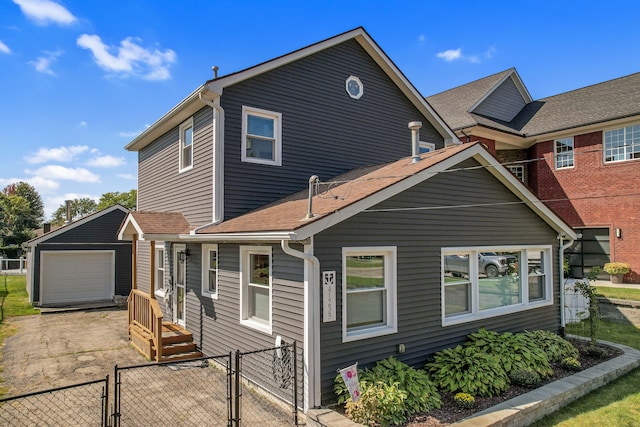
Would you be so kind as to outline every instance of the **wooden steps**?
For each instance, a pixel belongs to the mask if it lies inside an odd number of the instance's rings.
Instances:
[[[203,353],[197,350],[191,333],[178,325],[168,322],[163,322],[162,327],[162,357],[157,361],[162,362],[182,360],[187,360],[202,357]],[[129,326],[130,339],[135,348],[149,359],[156,360],[156,349],[151,336],[145,329],[133,324]]]

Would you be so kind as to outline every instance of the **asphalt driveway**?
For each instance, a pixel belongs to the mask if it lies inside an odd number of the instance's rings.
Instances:
[[[127,310],[122,308],[104,309],[54,313],[10,318],[9,323],[17,328],[17,333],[6,339],[1,359],[3,386],[9,390],[7,396],[15,396],[20,394],[105,378],[106,374],[113,376],[114,365],[127,366],[147,363],[146,359],[129,344],[127,333]]]

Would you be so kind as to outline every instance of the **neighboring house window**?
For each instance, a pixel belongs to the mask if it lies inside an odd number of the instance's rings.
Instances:
[[[218,249],[217,245],[202,245],[202,272],[203,276],[202,279],[202,294],[216,299],[218,298]]]
[[[442,317],[444,326],[487,318],[552,304],[552,283],[551,246],[547,247],[492,247],[470,248],[448,248],[442,250]]]
[[[574,141],[573,137],[563,138],[564,139],[555,140],[554,144],[555,154],[555,168],[558,169],[566,168],[570,168],[574,166]]]
[[[282,164],[281,155],[282,148],[281,133],[281,113],[277,113],[259,109],[243,106],[242,111],[242,161],[247,162],[257,163],[280,166]]]
[[[272,330],[272,275],[271,264],[272,256],[271,247],[267,246],[247,246],[240,248],[241,254],[241,323],[258,330],[271,334]]]
[[[165,295],[165,257],[164,242],[156,242],[155,257],[155,294],[163,299]]]
[[[343,248],[342,296],[343,304],[342,314],[343,328],[343,342],[358,340],[397,332],[396,297],[396,247],[366,247],[364,248]]]
[[[193,168],[193,120],[191,117],[190,119],[181,124],[179,128],[179,141],[180,151],[179,155],[180,171],[184,171]]]
[[[419,152],[420,154],[430,152],[435,150],[435,144],[429,142],[419,141]]]
[[[640,158],[640,124],[617,129],[604,131],[604,156],[605,162],[614,162],[638,159]]]
[[[507,169],[518,179],[522,182],[524,183],[525,181],[524,170],[524,166],[520,165],[516,165],[518,166],[507,166]]]

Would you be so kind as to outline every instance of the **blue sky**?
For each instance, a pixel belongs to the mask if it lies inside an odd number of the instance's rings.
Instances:
[[[136,155],[122,148],[135,136],[177,104],[193,90],[212,77],[211,66],[218,65],[220,75],[235,72],[362,25],[423,95],[431,95],[515,66],[534,100],[640,71],[639,57],[640,33],[637,18],[640,7],[635,1],[425,1],[275,1],[49,0],[0,0],[0,141],[0,187],[19,180],[31,183],[43,197],[47,219],[66,198],[97,197],[106,192],[136,189]]]

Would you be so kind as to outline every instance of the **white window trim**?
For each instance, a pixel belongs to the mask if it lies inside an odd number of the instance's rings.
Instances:
[[[555,139],[553,143],[554,147],[554,165],[556,170],[571,169],[575,167],[575,141],[573,136],[570,137]],[[560,156],[566,156],[567,152],[560,153],[556,150],[558,149],[557,142],[561,141],[564,140],[571,140],[571,153],[572,161],[570,166],[559,166],[558,161]]]
[[[246,106],[242,106],[242,130],[241,153],[241,161],[244,162],[278,166],[282,166],[282,114],[280,113],[270,111]],[[274,120],[274,160],[255,158],[246,156],[247,131],[248,121],[247,116],[250,115],[264,117]]]
[[[155,248],[153,256],[155,257],[155,267],[154,276],[155,288],[154,292],[157,297],[161,298],[165,298],[166,292],[165,283],[158,283],[158,272],[160,269],[158,266],[159,252],[162,251],[163,265],[162,271],[165,273],[163,275],[165,282],[167,277],[167,270],[166,268],[167,262],[165,249],[164,242],[155,242]]]
[[[216,292],[210,292],[208,288],[209,258],[209,251],[214,250],[216,253],[216,260],[219,264],[219,259],[218,244],[202,244],[202,279],[201,294],[206,297],[209,297],[213,299],[218,299],[219,289],[219,276],[218,274],[219,268],[216,269]]]
[[[195,137],[195,133],[193,125],[193,116],[179,126],[179,137],[178,141],[179,151],[179,173],[185,172],[189,170],[193,169],[194,163],[194,153]],[[191,151],[191,163],[189,166],[183,167],[183,141],[184,129],[192,128],[192,140],[190,149]]]
[[[441,317],[443,326],[450,326],[479,320],[551,305],[554,303],[553,284],[554,269],[551,245],[541,246],[528,246],[491,246],[442,248],[441,253]],[[521,303],[483,310],[479,310],[479,288],[477,280],[477,252],[514,252],[521,251],[520,269],[519,273],[520,281]],[[445,317],[445,277],[444,272],[445,254],[452,253],[469,253],[472,260],[470,267],[471,295],[471,312]],[[545,273],[545,299],[529,302],[528,281],[528,253],[544,251],[544,265],[548,267]]]
[[[364,90],[364,89],[362,81],[357,77],[352,75],[346,79],[345,84],[345,89],[349,96],[354,99],[359,99],[363,96]],[[359,90],[357,94],[352,94],[349,89],[349,85],[351,82],[355,82],[358,86]]]
[[[343,333],[342,342],[349,342],[391,334],[397,333],[397,248],[394,246],[383,247],[342,247],[342,329]],[[385,262],[385,282],[387,294],[386,305],[387,320],[386,324],[374,326],[353,331],[348,331],[347,326],[347,275],[346,260],[347,256],[358,256],[360,255],[383,255]]]
[[[636,159],[632,158],[628,159],[625,158],[620,160],[606,160],[607,154],[606,137],[606,133],[613,131],[623,130],[624,136],[625,147],[632,147],[626,145],[627,132],[627,128],[637,126],[639,123],[633,123],[621,127],[619,126],[614,128],[604,129],[602,132],[602,160],[603,164],[613,164],[625,162],[636,161],[640,160],[640,159],[636,158]],[[627,151],[625,148],[625,154]]]
[[[273,302],[272,298],[273,284],[273,259],[271,246],[240,246],[240,324],[248,327],[272,335],[273,314],[272,310]],[[249,318],[248,317],[249,308],[248,303],[248,284],[250,276],[250,270],[251,266],[249,260],[250,254],[260,254],[269,256],[269,322],[263,322]]]
[[[506,165],[507,169],[520,181],[524,183],[525,181],[525,173],[524,166],[522,165]]]
[[[424,141],[419,141],[419,147],[422,148],[427,148],[429,153],[435,151],[436,148],[435,143],[428,142]]]

